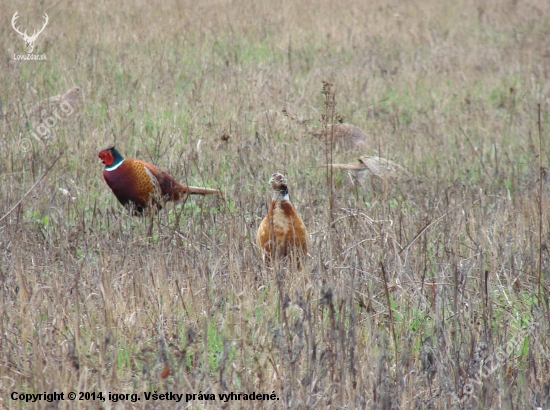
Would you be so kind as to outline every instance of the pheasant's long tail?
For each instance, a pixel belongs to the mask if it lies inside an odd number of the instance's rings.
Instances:
[[[341,169],[356,170],[360,170],[365,168],[365,166],[360,164],[327,164],[320,167],[331,167],[335,169]]]
[[[200,195],[204,195],[213,194],[221,196],[222,195],[221,191],[220,191],[216,189],[205,188],[190,186],[186,186],[188,187],[184,187],[186,192],[190,194]]]

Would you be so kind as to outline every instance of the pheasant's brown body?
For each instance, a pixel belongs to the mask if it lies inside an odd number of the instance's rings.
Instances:
[[[303,256],[307,253],[307,233],[305,225],[289,200],[286,180],[282,174],[274,173],[270,181],[273,189],[273,196],[266,216],[261,223],[257,233],[257,243],[263,253],[269,257],[296,258],[298,263]]]
[[[185,194],[197,194],[201,195],[210,194],[221,194],[220,190],[187,186],[180,184],[170,175],[156,166],[137,159],[127,158],[122,158],[114,148],[110,148],[101,152],[100,156],[106,165],[103,175],[106,182],[122,205],[134,204],[136,213],[142,214],[145,209],[153,205],[160,209],[163,202],[170,201],[177,201],[184,198]]]
[[[310,132],[310,134],[317,138],[326,138],[327,136],[333,138],[333,141],[347,148],[363,148],[367,142],[367,138],[361,129],[350,124],[339,124],[328,124],[325,128]]]
[[[391,185],[397,185],[402,182],[410,181],[412,177],[406,169],[400,165],[384,158],[369,156],[362,156],[358,158],[359,164],[330,164],[331,168],[349,170],[354,172],[361,185],[369,178],[374,192],[381,195],[385,200]]]

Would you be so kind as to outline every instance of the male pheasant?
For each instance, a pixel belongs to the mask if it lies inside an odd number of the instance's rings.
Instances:
[[[271,178],[270,182],[272,189],[272,200],[269,207],[267,216],[262,221],[257,233],[257,245],[261,248],[264,259],[267,254],[268,260],[277,257],[296,259],[299,268],[301,260],[307,252],[307,235],[306,228],[302,220],[294,208],[290,201],[286,179],[281,173],[274,173]]]
[[[161,204],[167,201],[177,201],[183,198],[188,194],[195,194],[199,195],[214,194],[221,195],[220,190],[180,185],[171,175],[156,166],[137,159],[121,157],[123,156],[112,146],[99,152],[99,157],[105,165],[103,173],[104,179],[119,201],[124,206],[133,205],[135,215],[142,215],[144,210],[154,206],[158,209],[162,208]]]

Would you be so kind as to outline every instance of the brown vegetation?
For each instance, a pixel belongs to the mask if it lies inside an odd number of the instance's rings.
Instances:
[[[174,402],[145,401],[143,392],[213,393],[274,392],[280,400],[253,403],[255,408],[482,409],[550,408],[548,190],[549,69],[550,3],[545,0],[509,1],[302,1],[275,3],[268,1],[62,2],[58,4],[0,1],[0,15],[5,16],[0,43],[5,53],[0,62],[0,112],[7,113],[79,84],[86,98],[75,118],[57,123],[50,138],[34,138],[25,117],[3,115],[0,123],[0,406],[21,409],[8,392],[38,393],[58,391],[142,393],[140,402],[29,403],[25,408],[175,408]],[[146,219],[131,217],[106,187],[96,152],[114,141],[123,153],[160,166],[186,185],[224,187],[224,204],[211,197],[189,198],[185,204],[168,204],[153,220],[152,236]],[[291,180],[292,200],[309,231],[309,255],[302,270],[280,275],[263,267],[254,238],[269,203],[265,183],[275,169]],[[392,159],[414,176],[406,194],[376,200],[368,191],[350,195],[344,188],[345,173],[318,167],[328,163],[352,164],[357,151],[320,143],[307,132],[341,120],[363,130],[369,141],[359,154]],[[13,61],[13,55],[25,53],[25,44],[8,23],[18,9],[22,28],[50,17],[32,52],[47,55],[47,61]],[[251,408],[249,401],[194,400],[177,404],[181,408]],[[325,114],[323,80],[333,84],[339,117]],[[537,104],[541,104],[542,139],[537,132]],[[61,153],[60,159],[30,193],[26,194]]]

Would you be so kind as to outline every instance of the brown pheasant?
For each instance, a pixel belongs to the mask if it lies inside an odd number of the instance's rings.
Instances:
[[[374,191],[386,198],[388,190],[388,183],[395,183],[409,180],[412,178],[409,172],[402,166],[385,158],[369,156],[362,156],[358,158],[359,164],[329,164],[332,168],[339,169],[343,169],[355,171],[355,174],[360,183],[364,183],[369,178]]]
[[[257,244],[261,249],[264,260],[266,256],[270,260],[276,257],[295,259],[299,268],[300,261],[306,254],[308,249],[307,244],[307,233],[305,225],[290,201],[286,179],[281,173],[274,173],[271,178],[270,182],[272,189],[272,200],[269,207],[267,215],[262,221],[257,233]]]
[[[31,115],[35,115],[41,120],[42,120],[57,113],[57,116],[66,117],[78,108],[80,98],[82,91],[80,87],[76,86],[71,88],[63,95],[54,96],[42,101],[32,110]]]
[[[220,190],[180,185],[171,175],[156,166],[137,159],[123,158],[113,145],[99,153],[99,157],[105,165],[103,175],[106,182],[122,205],[128,205],[133,206],[135,215],[142,215],[144,210],[153,206],[160,209],[165,201],[177,201],[184,198],[188,194],[195,194],[199,195],[214,194],[221,195]]]
[[[350,124],[339,123],[337,124],[327,125],[327,127],[319,130],[309,132],[310,135],[319,138],[332,137],[334,142],[340,144],[344,147],[349,148],[361,148],[365,146],[367,142],[367,138],[360,128],[357,127]]]

